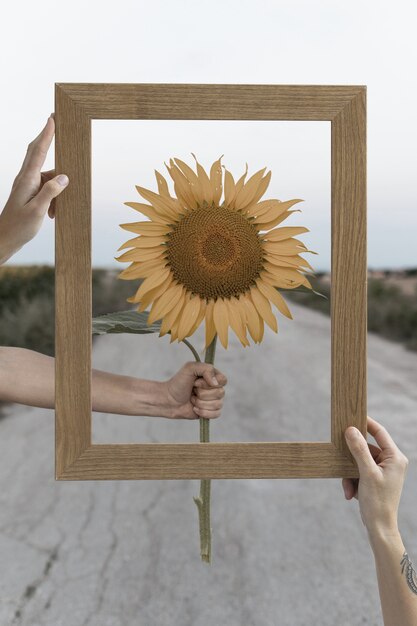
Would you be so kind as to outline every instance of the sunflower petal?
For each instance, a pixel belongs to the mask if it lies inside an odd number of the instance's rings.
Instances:
[[[198,315],[187,336],[191,336],[197,329],[200,325],[205,316],[206,310],[206,300],[200,298],[200,310]]]
[[[255,215],[254,223],[263,224],[275,219],[280,216],[292,206],[297,203],[304,201],[300,199],[293,199],[284,202],[280,202],[272,203],[272,201],[265,201],[266,203],[271,202],[271,208],[260,215]],[[263,203],[259,203],[257,206],[263,205]]]
[[[266,282],[262,281],[262,278],[259,278],[256,282],[257,286],[259,290],[269,301],[273,303],[282,314],[290,319],[293,319],[290,311],[284,299],[280,293],[276,289]]]
[[[140,312],[144,311],[151,303],[155,299],[159,297],[169,285],[172,281],[170,278],[166,284],[161,284],[148,291],[146,294],[141,297],[139,306],[137,310]],[[137,292],[135,295],[127,299],[127,301],[137,303],[138,301],[137,296]]]
[[[249,332],[252,338],[255,343],[259,343],[261,341],[263,333],[263,329],[261,329],[261,319],[248,293],[247,293],[238,298],[244,307],[246,312],[247,326]]]
[[[161,318],[174,308],[174,307],[180,299],[183,293],[183,289],[181,285],[173,284],[156,300],[154,301],[148,317],[148,322],[151,323]]]
[[[277,228],[268,232],[263,235],[263,238],[272,241],[282,241],[290,238],[296,235],[304,233],[309,231],[309,229],[305,227],[280,227],[282,228]]]
[[[144,294],[139,297],[138,292],[127,301],[135,303],[139,302],[143,304],[143,308],[145,308],[152,302],[156,299],[160,297],[172,283],[172,278],[168,278],[166,283],[160,284],[149,290]]]
[[[302,253],[309,251],[304,244],[300,241],[293,238],[281,241],[262,241],[262,247],[267,253],[272,255],[275,254],[279,256],[291,256],[304,252]]]
[[[210,182],[212,187],[213,201],[215,205],[219,205],[222,194],[222,179],[221,158],[225,155],[222,155],[219,159],[212,164],[210,171]]]
[[[225,302],[223,298],[219,298],[214,302],[213,313],[213,319],[220,341],[225,349],[227,349],[228,341],[228,327],[229,323],[228,314],[228,310]]]
[[[199,314],[200,310],[200,304],[201,300],[199,296],[196,295],[190,299],[185,306],[182,312],[181,317],[178,328],[178,340],[180,341],[188,336]]]
[[[119,257],[113,257],[118,261],[122,262],[131,261],[141,261],[159,258],[163,258],[163,254],[167,247],[161,245],[146,250],[137,248],[132,249],[124,253]]]
[[[269,185],[271,177],[271,171],[269,171],[262,179],[259,184],[258,188],[253,197],[251,201],[251,205],[255,203],[258,203],[261,198],[265,193]]]
[[[197,171],[198,177],[203,194],[203,201],[207,202],[209,206],[213,203],[213,192],[211,184],[210,179],[205,170],[198,161],[194,154],[195,153],[191,153],[194,158],[196,162]]]
[[[204,197],[203,189],[200,183],[198,175],[194,172],[192,168],[183,161],[175,157],[174,160],[177,165],[182,171],[183,174],[189,183],[189,187],[193,195],[196,202],[200,205],[202,204]]]
[[[270,200],[265,200],[256,203],[252,203],[244,209],[245,215],[252,217],[258,217],[265,214],[272,209],[276,209],[278,215],[281,209],[284,211],[287,209],[281,205],[284,203],[277,199],[268,199]]]
[[[225,169],[224,188],[224,205],[226,208],[230,208],[233,200],[235,196],[235,184],[233,176],[227,169]]]
[[[249,345],[246,335],[245,328],[240,314],[238,308],[237,299],[226,299],[225,301],[228,308],[228,317],[230,326],[244,347]]]
[[[185,291],[183,289],[179,301],[175,305],[169,312],[165,314],[162,320],[159,336],[160,338],[166,334],[170,331],[172,323],[176,320],[182,309],[184,304]]]
[[[167,182],[166,180],[159,171],[155,170],[154,170],[157,183],[158,187],[158,192],[160,196],[163,196],[170,199],[171,200],[173,199],[170,194]]]
[[[247,175],[248,171],[248,165],[246,162],[245,167],[245,171],[237,181],[235,185],[235,193],[230,206],[232,208],[236,208],[236,203],[235,205],[237,195],[242,189],[244,185],[244,181]]]
[[[158,213],[154,207],[143,203],[131,202],[124,202],[125,205],[130,207],[138,211],[150,219],[154,222],[162,225],[166,225],[168,223],[166,218],[165,218]]]
[[[156,193],[152,191],[137,185],[136,188],[139,194],[145,199],[150,202],[157,212],[162,216],[168,219],[178,220],[178,209],[175,205],[171,200]]]
[[[274,254],[272,255],[266,255],[265,267],[269,263],[276,266],[287,267],[291,267],[297,269],[303,267],[309,268],[314,271],[313,267],[303,258],[299,255],[287,256],[279,256]]]
[[[171,167],[165,164],[165,165],[168,170],[169,174],[174,182],[174,186],[176,194],[178,199],[181,200],[185,207],[192,209],[196,208],[197,203],[193,194],[188,180],[181,171],[175,164],[171,158],[170,163]]]
[[[141,264],[138,262],[134,261],[128,267],[121,271],[121,273],[117,276],[127,276],[132,273],[137,269],[139,268]]]
[[[155,288],[159,285],[168,286],[167,283],[171,281],[169,281],[170,276],[172,276],[170,268],[165,268],[156,272],[152,275],[144,280],[140,286],[136,294],[135,298],[138,299],[134,301],[140,301],[142,297],[150,290]]]
[[[131,239],[127,241],[119,247],[117,251],[119,251],[125,248],[133,247],[138,248],[151,248],[156,247],[160,245],[167,240],[162,236],[152,236],[144,237],[143,235],[139,235],[139,236]]]
[[[266,167],[251,176],[241,190],[236,194],[235,203],[235,208],[238,210],[242,210],[250,204],[258,189],[259,184],[261,180],[266,169]]]
[[[143,235],[147,236],[164,235],[168,233],[172,230],[172,226],[153,223],[152,221],[141,221],[138,222],[119,224],[120,227],[126,230],[134,233]]]
[[[258,232],[263,231],[267,231],[273,228],[281,223],[290,216],[293,212],[301,212],[302,211],[299,209],[287,211],[269,222],[262,222],[259,218],[254,224],[256,228],[257,226]]]
[[[170,343],[178,338],[178,331],[179,325],[181,321],[183,312],[191,298],[192,293],[187,291],[183,297],[182,301],[183,305],[180,311],[176,317],[173,321],[171,325],[171,338]]]
[[[285,275],[283,271],[291,268],[279,268],[279,271],[274,273],[264,270],[262,273],[262,279],[275,287],[286,289],[296,288],[303,284],[307,286],[305,276],[297,272],[291,276]]]
[[[121,274],[117,277],[127,280],[131,280],[139,278],[143,278],[160,269],[164,269],[165,264],[165,260],[155,259],[151,259],[150,261],[146,261],[142,263],[134,263],[135,267],[130,271],[127,271],[131,268],[127,268],[121,272]],[[128,272],[125,275],[124,272]]]
[[[213,340],[216,333],[216,328],[214,323],[213,316],[214,300],[210,300],[207,304],[205,318],[205,348],[206,350]]]
[[[261,316],[274,332],[278,332],[277,322],[276,318],[273,313],[268,299],[261,293],[257,287],[251,287],[250,291],[250,295],[253,303],[259,314]]]

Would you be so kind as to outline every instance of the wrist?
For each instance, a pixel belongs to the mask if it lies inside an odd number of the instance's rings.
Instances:
[[[380,546],[391,545],[396,542],[401,541],[401,535],[397,524],[393,523],[392,525],[378,525],[376,524],[371,527],[367,527],[367,531],[369,540],[371,546],[374,551]]]
[[[19,250],[21,249],[26,242],[21,242],[14,241],[12,237],[6,237],[7,231],[13,230],[8,228],[7,224],[2,213],[0,216],[0,264],[3,264]]]
[[[133,394],[132,392],[133,404],[132,413],[136,415],[142,415],[156,417],[165,417],[169,418],[173,417],[173,409],[169,401],[167,390],[167,385],[165,382],[150,380],[145,380],[137,378],[133,378]]]

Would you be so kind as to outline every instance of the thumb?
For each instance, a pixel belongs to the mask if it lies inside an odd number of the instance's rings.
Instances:
[[[358,429],[354,427],[349,427],[345,432],[345,438],[348,446],[358,466],[360,474],[368,472],[375,468],[375,463],[370,451],[366,440]]]
[[[52,200],[60,194],[65,188],[68,185],[69,181],[68,177],[64,174],[60,174],[45,183],[35,197],[28,203],[34,208],[46,212]]]
[[[199,376],[203,377],[207,384],[212,387],[219,386],[219,382],[216,377],[215,373],[216,374],[214,366],[210,364],[200,362],[192,363],[193,370],[193,374],[197,377]]]

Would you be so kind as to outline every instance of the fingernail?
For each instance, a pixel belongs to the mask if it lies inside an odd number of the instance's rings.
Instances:
[[[213,377],[212,379],[212,383],[215,385],[219,385],[219,383],[217,379],[215,378],[217,377]]]
[[[355,427],[349,427],[346,431],[345,435],[347,438],[352,439],[358,436],[359,434],[359,430]]]
[[[64,175],[58,175],[56,179],[59,184],[64,187],[68,185],[69,181],[69,180],[68,176]]]

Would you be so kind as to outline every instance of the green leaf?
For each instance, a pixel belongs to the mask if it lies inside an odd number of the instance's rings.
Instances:
[[[127,310],[107,314],[93,318],[92,323],[92,334],[123,333],[145,334],[159,332],[160,330],[161,322],[157,321],[150,325],[147,324],[148,316],[148,312],[139,312],[135,310]]]
[[[301,293],[311,294],[313,293],[325,299],[329,299],[326,295],[302,285],[300,287],[291,289],[281,288],[283,287],[275,288],[279,291],[298,292]]]

